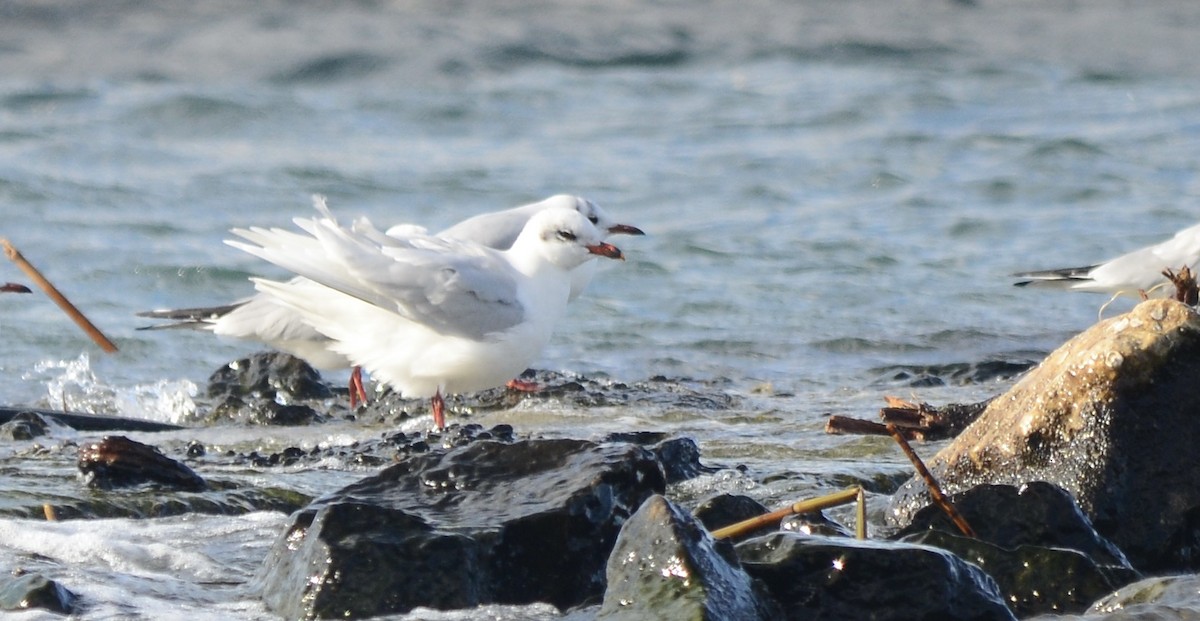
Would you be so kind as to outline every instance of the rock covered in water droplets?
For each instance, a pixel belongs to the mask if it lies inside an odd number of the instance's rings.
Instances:
[[[811,536],[790,532],[778,532],[739,543],[736,549],[743,567],[749,575],[762,581],[784,611],[782,619],[794,620],[825,619],[870,619],[874,621],[951,620],[963,621],[1015,620],[1013,614],[1006,606],[994,580],[977,567],[948,552],[931,547],[892,542]]]
[[[605,621],[655,619],[735,619],[747,621],[776,618],[779,613],[773,602],[757,593],[751,579],[741,568],[730,544],[713,538],[698,520],[663,497],[656,495],[649,498],[622,529],[607,565],[607,590],[597,619]]]
[[[206,488],[206,482],[187,466],[164,455],[155,447],[131,440],[123,436],[108,436],[97,442],[81,446],[78,455],[78,466],[89,487],[104,489],[150,484],[178,490],[199,491]]]
[[[1043,613],[1064,614],[1084,611],[1098,598],[1137,577],[1136,572],[1126,571],[1127,579],[1116,581],[1112,579],[1114,573],[1078,551],[1069,549],[1027,545],[1005,548],[976,539],[935,530],[927,530],[902,538],[904,542],[931,546],[951,552],[983,570],[996,581],[1005,600],[1016,615],[1021,618]]]
[[[549,602],[563,609],[602,595],[605,563],[622,523],[652,494],[661,493],[665,486],[661,467],[648,450],[634,445],[561,439],[474,443],[461,448],[410,455],[392,467],[322,498],[294,515],[294,523],[272,548],[262,576],[263,600],[276,612],[287,618],[356,618],[407,611],[419,606],[447,609],[497,603]]]
[[[1117,546],[1097,532],[1070,495],[1060,487],[1041,481],[1027,484],[1019,488],[1007,485],[981,485],[949,497],[955,508],[972,527],[978,539],[1005,548],[1013,548],[1024,545],[1065,548],[1081,552],[1102,565],[1132,571],[1129,562]],[[898,538],[926,530],[936,530],[956,534],[960,532],[941,509],[933,504],[916,512],[910,525],[894,534]]]
[[[1189,518],[1200,508],[1200,461],[1193,458],[1200,441],[1198,378],[1200,374],[1200,318],[1191,308],[1172,300],[1149,300],[1126,314],[1102,321],[1060,347],[1005,394],[991,402],[985,412],[927,464],[948,494],[986,483],[1018,485],[1043,479],[1070,491],[1099,532],[1115,542],[1137,568],[1148,570],[1197,567],[1197,561],[1186,542],[1196,540],[1200,523]],[[914,478],[895,495],[888,519],[902,526],[929,500],[922,481]]]

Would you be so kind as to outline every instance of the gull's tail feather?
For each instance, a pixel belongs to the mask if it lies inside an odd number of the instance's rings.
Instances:
[[[212,323],[245,304],[245,300],[225,305],[210,307],[203,307],[179,309],[163,309],[139,312],[135,316],[170,321],[174,323],[139,327],[138,330],[175,329],[179,328],[200,329],[211,329]]]
[[[1012,274],[1011,277],[1027,279],[1013,284],[1021,287],[1030,286],[1044,286],[1066,288],[1079,283],[1091,280],[1090,273],[1098,267],[1098,265],[1090,265],[1088,266],[1035,271],[1020,272]]]

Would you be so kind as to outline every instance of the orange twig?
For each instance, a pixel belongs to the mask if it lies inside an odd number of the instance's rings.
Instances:
[[[15,247],[6,239],[0,239],[0,245],[3,245],[5,255],[12,261],[31,279],[103,350],[108,353],[115,353],[118,348],[51,283],[32,265],[27,261]]]
[[[905,439],[894,423],[887,423],[887,429],[909,459],[918,473],[924,480],[936,505],[943,510],[964,535],[973,538],[977,537],[974,531],[962,516],[944,495],[937,482],[930,473],[922,461]]]

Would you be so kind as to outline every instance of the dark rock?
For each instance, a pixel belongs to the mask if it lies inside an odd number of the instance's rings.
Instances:
[[[1018,485],[1042,479],[1068,490],[1099,532],[1113,541],[1140,570],[1174,570],[1195,568],[1197,559],[1188,542],[1200,539],[1199,522],[1188,517],[1200,509],[1200,461],[1192,458],[1200,439],[1200,426],[1194,423],[1200,407],[1200,391],[1195,391],[1195,379],[1200,376],[1200,318],[1191,308],[1172,300],[1143,301],[1129,313],[1103,321],[1061,346],[1004,395],[992,401],[983,415],[926,464],[949,495],[985,483]],[[894,524],[905,525],[917,509],[930,503],[923,482],[915,477],[895,495],[888,517]]]
[[[9,611],[19,611],[37,608],[68,615],[72,614],[78,601],[77,595],[56,582],[38,574],[26,574],[15,577],[0,579],[0,610]]]
[[[15,440],[29,440],[46,435],[49,428],[49,424],[36,413],[27,411],[19,413],[6,422],[0,425],[0,439]]]
[[[707,467],[700,463],[700,450],[693,439],[680,437],[670,437],[668,433],[643,431],[644,432],[628,432],[608,434],[602,442],[628,442],[649,447],[654,453],[663,467],[668,485],[693,478],[707,472],[716,472],[716,468]]]
[[[1015,618],[1004,602],[995,581],[980,569],[945,551],[934,548],[894,542],[806,536],[794,533],[778,532],[738,544],[736,550],[747,573],[763,582],[784,610],[783,619],[796,620],[821,619],[871,619],[875,621],[903,621],[952,619],[962,621],[1011,620]]]
[[[646,449],[628,444],[601,445],[581,440],[525,440],[510,444],[486,441],[455,449],[414,455],[381,472],[320,499],[295,515],[292,527],[275,543],[262,575],[263,598],[270,608],[287,618],[353,618],[407,611],[417,606],[451,609],[490,603],[518,604],[544,601],[565,609],[602,596],[604,567],[621,525],[649,496],[665,489],[661,467]]]
[[[712,531],[770,512],[767,508],[756,500],[748,496],[723,493],[708,498],[701,502],[693,511],[693,515],[702,522],[708,530]]]
[[[0,423],[5,423],[27,414],[35,414],[45,421],[65,426],[78,431],[100,432],[121,431],[165,431],[182,429],[180,426],[141,419],[133,419],[110,416],[57,411],[44,409],[0,407]]]
[[[818,535],[830,537],[855,537],[854,530],[827,517],[823,512],[817,511],[790,515],[780,521],[779,530],[794,532],[806,535]]]
[[[453,395],[446,398],[448,420],[453,420],[467,412],[508,409],[523,401],[552,401],[563,406],[580,408],[624,406],[629,407],[646,406],[695,410],[726,410],[739,406],[739,399],[726,389],[727,380],[704,381],[684,379],[672,379],[659,376],[643,382],[625,383],[554,372],[528,370],[519,379],[537,384],[536,392],[497,388],[466,395]],[[359,417],[376,422],[390,422],[399,417],[426,415],[428,411],[428,399],[407,399],[387,389],[358,413]]]
[[[956,509],[972,527],[978,539],[1005,548],[1013,548],[1024,545],[1067,548],[1081,552],[1099,563],[1124,573],[1134,571],[1120,549],[1096,531],[1070,495],[1060,487],[1039,480],[1018,488],[1007,485],[981,485],[949,497]],[[957,535],[959,530],[938,506],[930,505],[916,512],[910,525],[894,534],[897,539],[923,530],[934,529]],[[1131,575],[1126,581],[1138,578]]]
[[[714,540],[701,523],[686,512],[661,496],[649,498],[622,528],[607,565],[607,588],[597,620],[681,619],[746,620],[777,618],[779,612],[774,603],[756,592],[751,578],[741,569],[730,543]]]
[[[131,440],[123,436],[109,436],[96,443],[85,445],[79,448],[78,465],[88,486],[100,489],[108,489],[146,484],[154,484],[168,489],[198,491],[207,488],[204,480],[187,466],[162,454],[157,448]]]
[[[1110,573],[1082,553],[1068,549],[1021,545],[1010,549],[997,546],[979,540],[935,530],[927,530],[902,538],[904,542],[928,545],[949,551],[981,568],[996,581],[1005,600],[1017,616],[1022,618],[1041,613],[1072,613],[1084,611],[1098,598],[1111,592],[1129,581],[1115,582],[1110,579]],[[1135,572],[1127,572],[1130,580],[1137,578]]]
[[[250,422],[257,424],[283,426],[299,426],[321,421],[324,418],[308,405],[296,404],[282,405],[273,401],[265,401],[253,408],[253,412],[250,418]]]
[[[915,387],[980,384],[1013,378],[1033,367],[1035,362],[1020,355],[1019,359],[1008,359],[928,365],[891,365],[870,369],[884,381],[891,383],[900,383],[906,386]]]
[[[206,394],[215,401],[231,397],[273,400],[282,392],[289,401],[312,399],[324,399],[333,396],[333,392],[316,370],[299,358],[281,352],[259,352],[248,357],[231,362],[210,375]]]

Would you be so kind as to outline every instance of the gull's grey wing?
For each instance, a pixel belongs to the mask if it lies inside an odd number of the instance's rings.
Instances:
[[[414,237],[381,245],[376,234],[342,228],[331,218],[305,221],[301,226],[311,237],[279,229],[235,229],[234,233],[253,244],[231,240],[227,243],[330,288],[393,312],[442,333],[477,338],[514,326],[524,320],[525,310],[518,299],[516,275],[501,254],[473,243],[427,237]]]
[[[428,249],[404,249],[392,252],[394,262],[387,267],[386,276],[370,274],[364,270],[360,274],[381,296],[374,303],[397,310],[400,314],[439,332],[478,339],[521,323],[525,317],[525,310],[518,297],[516,278],[507,263],[493,253],[472,252],[468,254]],[[378,302],[390,302],[390,306]]]

